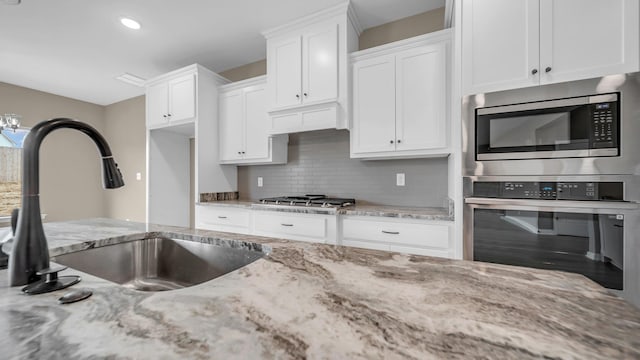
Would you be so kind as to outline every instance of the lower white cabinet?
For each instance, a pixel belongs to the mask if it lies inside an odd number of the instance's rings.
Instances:
[[[254,234],[257,235],[283,238],[302,241],[307,241],[332,244],[336,243],[337,215],[304,214],[264,211],[254,211]]]
[[[247,234],[251,234],[251,210],[247,208],[239,208],[223,206],[196,205],[195,220],[196,228],[200,229]]]
[[[342,245],[412,254],[452,258],[453,254],[450,231],[452,222],[446,221],[435,221],[362,216],[341,216],[342,236],[339,241]]]
[[[293,240],[355,247],[411,254],[449,258],[454,258],[454,248],[451,233],[452,221],[421,220],[357,215],[313,214],[296,213],[220,205],[196,205],[196,228],[208,230],[238,233]]]

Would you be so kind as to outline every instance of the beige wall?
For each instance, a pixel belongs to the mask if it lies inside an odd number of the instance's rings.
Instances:
[[[50,134],[44,141],[40,150],[40,184],[41,212],[48,214],[47,221],[54,221],[105,216],[104,190],[102,188],[100,158],[96,147],[90,138],[75,130],[61,129]],[[69,117],[88,123],[102,133],[104,129],[104,107],[64,97],[12,85],[0,82],[0,113],[10,112],[22,115],[22,126],[31,127],[43,120],[59,117]]]
[[[259,61],[224,71],[218,74],[224,77],[233,82],[242,80],[266,74],[266,59],[264,59]]]
[[[443,7],[429,11],[378,26],[364,30],[361,34],[359,40],[359,47],[361,50],[404,39],[444,29],[444,18],[445,8]]]
[[[105,193],[106,216],[110,218],[135,221],[145,221],[146,187],[146,137],[145,114],[145,96],[141,96],[105,106],[105,130],[104,135],[109,143],[116,161],[123,175],[125,186],[118,189],[110,190]],[[136,173],[141,173],[141,180],[136,180]]]

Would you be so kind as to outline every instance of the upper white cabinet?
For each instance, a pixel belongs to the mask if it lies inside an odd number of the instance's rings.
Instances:
[[[276,109],[310,103],[324,101],[336,100],[338,92],[338,50],[337,23],[328,23],[319,25],[307,32],[277,41],[271,43],[273,59],[272,85],[273,89],[271,93],[271,109]]]
[[[237,170],[235,166],[219,165],[218,122],[218,90],[227,80],[199,65],[194,64],[157,77],[148,81],[146,85],[147,151],[147,222],[159,224],[189,227],[190,213],[193,209],[192,203],[196,201],[200,193],[237,191]],[[192,180],[189,164],[193,161],[195,168]],[[191,151],[192,138],[194,148],[193,155]],[[196,195],[190,199],[190,192]]]
[[[496,91],[582,79],[640,70],[638,0],[462,0],[462,33],[463,93],[470,94]]]
[[[449,155],[448,138],[448,84],[450,68],[448,63],[451,33],[449,29],[421,36],[353,54],[353,125],[351,133],[351,158],[384,158],[444,156]]]
[[[266,78],[263,76],[223,86],[219,98],[219,121],[220,162],[228,164],[260,164],[287,163],[287,147],[288,135],[269,136],[270,120],[267,113]]]
[[[348,2],[311,15],[263,33],[267,40],[267,77],[268,111],[271,123],[270,134],[281,134],[330,128],[348,128],[349,98],[349,80],[348,53],[357,50],[359,33],[356,21]]]
[[[196,73],[189,73],[185,75],[178,74],[174,77],[166,78],[156,82],[148,83],[146,93],[147,123],[147,127],[160,127],[178,123],[183,123],[195,120],[197,107],[196,100]]]

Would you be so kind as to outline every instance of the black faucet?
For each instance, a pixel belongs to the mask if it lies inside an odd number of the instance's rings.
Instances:
[[[52,131],[63,128],[75,129],[87,135],[95,142],[102,157],[103,167],[103,186],[107,189],[115,189],[123,186],[124,182],[121,174],[114,160],[110,149],[105,139],[92,127],[82,122],[66,118],[58,118],[39,123],[31,129],[24,141],[23,150],[22,206],[17,219],[17,223],[14,234],[13,245],[9,259],[9,280],[10,286],[24,285],[38,281],[43,277],[41,270],[49,269],[49,251],[41,219],[39,195],[39,152],[40,146],[45,137]]]

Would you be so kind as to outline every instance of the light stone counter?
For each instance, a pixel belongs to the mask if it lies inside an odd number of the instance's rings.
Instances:
[[[201,202],[196,205],[207,206],[236,207],[258,210],[282,212],[333,215],[347,215],[366,216],[387,217],[407,219],[433,220],[454,221],[453,212],[446,208],[430,207],[405,207],[369,204],[358,204],[341,208],[326,207],[328,208],[266,204],[248,201],[232,200],[227,201]]]
[[[57,300],[66,290],[35,296],[23,295],[18,288],[8,288],[6,270],[0,273],[0,358],[41,359],[129,358],[134,359],[246,359],[269,358],[298,359],[470,359],[636,359],[640,358],[640,311],[584,277],[573,274],[464,261],[449,260],[233,234],[139,224],[103,219],[45,224],[53,255],[104,244],[161,235],[217,243],[223,246],[245,246],[270,252],[267,256],[225,276],[192,287],[166,292],[140,292],[85,274],[81,283],[74,286],[93,289],[95,295],[79,303],[59,306]]]

